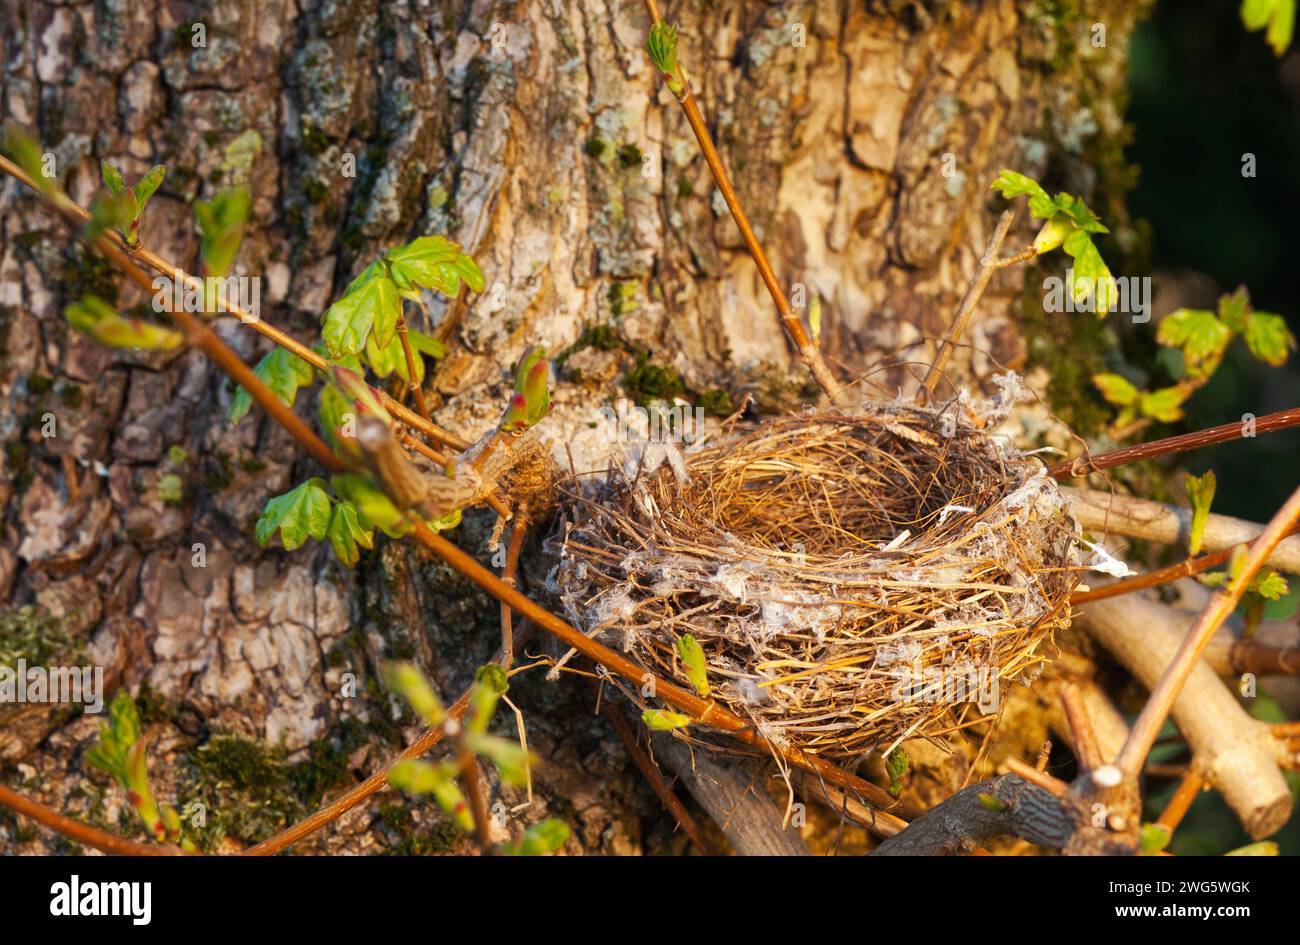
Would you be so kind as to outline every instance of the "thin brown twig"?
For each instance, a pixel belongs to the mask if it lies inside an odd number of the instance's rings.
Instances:
[[[1010,771],[1024,780],[1047,791],[1060,799],[1064,797],[1069,793],[1069,784],[1014,757],[1009,757],[1004,761]]]
[[[927,396],[932,395],[943,370],[957,343],[965,333],[974,311],[998,267],[998,255],[1014,219],[1014,210],[1007,210],[1002,215],[979,262],[975,275],[963,296],[955,313],[948,332],[923,381],[923,389]]]
[[[501,580],[512,587],[517,587],[516,580],[527,524],[527,513],[522,507],[515,517]],[[509,605],[503,602],[500,606],[502,665],[508,673],[513,660],[513,611]]]
[[[311,348],[224,297],[224,293],[218,293],[217,298],[223,312],[235,318],[320,371],[328,375],[330,364]],[[189,288],[203,289],[203,282],[142,245],[130,247],[116,234],[106,231],[100,236],[126,255],[142,262],[159,273],[174,279]],[[469,446],[468,441],[434,424],[380,390],[379,395],[386,408],[404,423],[454,449],[463,450]],[[90,213],[64,194],[60,194],[61,199],[53,202],[56,210],[84,225],[91,220]],[[44,191],[26,173],[6,158],[0,155],[0,169],[44,197]],[[150,282],[149,293],[154,291]]]
[[[422,386],[417,380],[415,355],[410,344],[408,327],[403,315],[399,315],[396,325],[396,331],[402,347],[408,375],[407,392],[414,395],[418,412],[423,419],[432,423]]]
[[[718,852],[705,836],[699,825],[666,781],[658,766],[638,742],[636,735],[619,710],[609,700],[603,700],[601,710],[626,748],[628,753],[666,809],[700,851],[708,855],[716,855]]]
[[[139,842],[119,837],[64,815],[0,783],[0,805],[7,807],[77,842],[111,855],[154,856],[187,855],[187,851],[170,845]]]
[[[478,842],[485,853],[489,853],[494,848],[487,799],[487,785],[481,769],[479,759],[466,742],[462,742],[458,750],[458,762],[466,783],[466,792],[469,798],[469,808]]]
[[[1172,834],[1180,824],[1204,784],[1204,780],[1201,774],[1193,768],[1186,772],[1170,801],[1155,822],[1164,827]]]
[[[1241,422],[1229,423],[1197,431],[1122,448],[1090,457],[1086,455],[1049,467],[1048,474],[1058,479],[1078,478],[1096,472],[1168,454],[1183,452],[1259,434],[1300,426],[1300,406],[1258,417],[1251,423]]]
[[[1104,762],[1095,731],[1079,690],[1074,684],[1068,683],[1061,689],[1061,699],[1071,736],[1073,750],[1081,768],[1090,772],[1101,766]]]
[[[758,269],[760,277],[776,305],[780,321],[798,351],[801,360],[833,404],[844,404],[846,395],[845,390],[826,363],[818,347],[808,335],[799,316],[793,310],[749,222],[714,144],[684,69],[679,64],[676,79],[681,92],[673,92],[683,110],[717,186],[735,221],[745,244]],[[653,0],[646,0],[647,11],[653,24],[661,23],[662,19]]]
[[[1128,779],[1135,779],[1183,685],[1213,634],[1236,607],[1251,580],[1272,551],[1300,518],[1300,488],[1298,488],[1271,519],[1265,530],[1250,547],[1238,572],[1225,586],[1212,594],[1200,616],[1187,634],[1132,727],[1129,736],[1116,759],[1116,764]]]

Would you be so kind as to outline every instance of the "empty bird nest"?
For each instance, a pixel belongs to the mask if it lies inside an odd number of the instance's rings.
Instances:
[[[1071,554],[1079,531],[1062,496],[1042,465],[982,432],[981,418],[963,398],[938,408],[902,401],[866,404],[856,412],[813,412],[730,432],[682,451],[669,442],[644,443],[593,487],[569,487],[561,557],[552,581],[572,622],[609,646],[621,647],[651,671],[692,687],[678,644],[685,634],[697,640],[706,659],[708,697],[747,717],[769,743],[837,758],[890,750],[905,738],[942,736],[996,714],[1009,684],[1038,675],[1053,631],[1069,623],[1069,596],[1078,578]]]

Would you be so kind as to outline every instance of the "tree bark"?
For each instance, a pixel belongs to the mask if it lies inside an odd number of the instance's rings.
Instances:
[[[782,337],[773,310],[684,124],[643,54],[647,19],[639,3],[476,0],[71,3],[23,1],[3,5],[2,115],[36,131],[62,185],[85,206],[99,189],[99,160],[111,160],[132,180],[158,162],[169,171],[142,224],[141,241],[167,258],[194,269],[198,242],[188,204],[242,179],[254,193],[254,221],[239,258],[239,272],[262,279],[262,318],[314,342],[321,313],[379,250],[423,233],[447,233],[478,258],[488,283],[461,311],[439,299],[414,324],[447,339],[451,351],[426,385],[437,421],[471,439],[497,420],[509,384],[508,366],[532,342],[566,353],[547,434],[581,469],[602,466],[611,441],[598,408],[619,396],[677,395],[722,411],[751,391],[764,411],[788,410],[816,396]],[[78,249],[32,198],[11,181],[0,186],[0,441],[0,599],[48,612],[106,668],[108,679],[174,707],[153,740],[159,768],[214,731],[235,731],[301,756],[354,720],[382,746],[354,757],[368,771],[390,750],[380,741],[390,704],[375,681],[377,658],[414,654],[451,696],[496,645],[495,605],[415,550],[388,545],[350,573],[323,550],[260,551],[250,529],[265,500],[317,471],[257,412],[233,428],[223,420],[233,390],[196,352],[143,356],[102,349],[68,329],[61,307],[91,291],[127,310],[146,302]],[[1097,0],[1062,15],[1037,2],[691,2],[667,5],[682,31],[681,55],[745,207],[795,303],[823,297],[823,348],[847,378],[868,371],[862,393],[890,397],[928,362],[996,220],[987,183],[1006,165],[1082,194],[1123,238],[1122,99],[1129,33],[1148,3]],[[631,780],[590,711],[588,692],[519,682],[530,737],[551,756],[528,820],[556,809],[578,828],[574,850],[629,853],[667,834],[648,790]],[[11,729],[0,706],[0,760],[27,765],[42,797],[60,807],[86,775],[79,751],[94,735],[95,720],[39,711]],[[1028,349],[1014,307],[1025,273],[1008,269],[996,277],[948,371],[957,386],[977,386],[1002,365],[1024,366]],[[260,337],[225,319],[218,330],[250,362],[267,351]],[[491,517],[478,515],[453,537],[484,556]],[[354,845],[366,822],[332,828],[323,844]],[[168,505],[157,486],[165,474],[182,478],[184,499]],[[1009,245],[1024,245],[1034,232],[1022,212]],[[40,435],[50,413],[58,435]]]

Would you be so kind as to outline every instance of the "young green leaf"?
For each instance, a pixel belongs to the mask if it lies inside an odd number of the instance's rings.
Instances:
[[[336,363],[331,370],[332,379],[336,387],[347,397],[351,399],[359,415],[373,416],[386,423],[391,423],[392,419],[383,404],[378,391],[367,384],[361,374]]]
[[[667,731],[688,727],[691,721],[690,716],[665,710],[647,710],[642,713],[642,721],[651,731]]]
[[[1036,181],[1026,176],[1004,168],[992,184],[992,188],[1000,192],[1005,199],[1013,199],[1018,196],[1025,196],[1029,198],[1028,205],[1032,216],[1042,219],[1052,218],[1058,211],[1056,204]]]
[[[326,536],[341,563],[350,568],[355,566],[359,560],[358,545],[368,549],[373,548],[373,530],[361,527],[357,510],[349,501],[338,501],[334,505]]]
[[[1182,308],[1165,317],[1157,327],[1157,341],[1163,345],[1181,348],[1188,374],[1198,377],[1208,376],[1217,366],[1231,338],[1231,331],[1212,311]]]
[[[1298,344],[1295,336],[1290,332],[1284,319],[1279,315],[1252,311],[1247,315],[1242,335],[1252,355],[1259,360],[1273,367],[1281,367]]]
[[[560,849],[569,839],[570,831],[566,823],[552,817],[527,828],[521,838],[505,846],[503,850],[504,855],[519,856],[529,856],[550,854]]]
[[[504,671],[499,665],[492,663],[480,667],[476,674],[476,684],[471,694],[470,705],[466,725],[470,731],[485,732],[500,699],[508,689],[508,679]]]
[[[437,764],[416,759],[407,759],[394,765],[389,774],[389,783],[416,795],[433,794],[440,808],[453,818],[459,828],[467,832],[473,829],[474,823],[466,801],[455,780],[457,770],[454,764],[447,762]]]
[[[432,726],[440,725],[445,718],[445,709],[426,677],[415,664],[408,662],[396,662],[385,667],[385,679],[388,685],[405,700],[427,725]]]
[[[207,274],[219,277],[225,276],[236,257],[243,239],[251,205],[251,195],[247,188],[241,186],[220,191],[210,201],[197,201],[194,205],[194,212],[201,237],[200,252]]]
[[[708,680],[705,655],[698,641],[690,634],[683,634],[677,641],[678,654],[685,668],[687,677],[699,696],[706,698],[710,695],[710,685]]]
[[[166,167],[162,165],[155,165],[135,184],[132,190],[136,200],[137,220],[142,215],[149,200],[156,192],[160,186],[166,174]]]
[[[1129,406],[1135,403],[1139,395],[1138,389],[1127,379],[1121,375],[1109,373],[1094,374],[1091,380],[1108,402],[1117,406]]]
[[[1248,591],[1266,600],[1275,601],[1280,599],[1289,593],[1289,585],[1287,580],[1274,569],[1265,567],[1260,569],[1255,576]]]
[[[898,797],[901,793],[904,780],[909,769],[910,762],[906,752],[899,746],[885,757],[885,768],[890,780],[888,789],[891,796]]]
[[[1139,838],[1141,855],[1154,855],[1164,850],[1170,841],[1172,834],[1168,827],[1157,823],[1148,823],[1142,825]]]
[[[398,317],[401,313],[401,301],[396,284],[389,278],[386,264],[378,259],[349,284],[343,296],[332,305],[323,316],[322,336],[331,358],[336,360],[346,355],[360,353],[373,329],[379,347],[386,347],[392,339]]]
[[[466,741],[472,751],[487,758],[497,769],[503,781],[516,786],[526,786],[529,779],[529,769],[533,760],[529,754],[516,742],[478,732],[466,731]]]
[[[45,175],[44,156],[38,141],[15,124],[6,123],[0,131],[0,150],[17,164],[43,193],[50,193],[54,187],[54,179]]]
[[[426,236],[415,239],[411,243],[391,249],[385,255],[394,282],[407,297],[418,296],[417,287],[431,289],[451,298],[460,295],[460,284],[462,280],[475,292],[481,292],[485,284],[481,271],[471,257],[461,251],[460,245],[441,236]]]
[[[1181,405],[1191,393],[1188,389],[1177,386],[1142,393],[1139,406],[1143,415],[1162,422],[1176,422],[1184,416]]]
[[[1297,4],[1296,0],[1243,0],[1240,9],[1240,17],[1247,30],[1252,32],[1266,29],[1265,38],[1277,57],[1282,57],[1289,47],[1293,36]]]
[[[264,548],[278,529],[283,547],[290,551],[297,549],[310,537],[321,540],[326,538],[331,517],[331,501],[322,479],[313,477],[290,491],[268,501],[255,527],[255,538]]]
[[[102,344],[111,347],[150,350],[173,350],[183,342],[183,335],[178,331],[134,318],[127,318],[120,315],[110,306],[96,296],[90,295],[65,307],[64,316],[73,327]]]
[[[1113,276],[1093,243],[1089,230],[1077,227],[1063,242],[1063,250],[1074,259],[1072,295],[1077,305],[1092,297],[1094,310],[1101,315],[1108,313],[1116,301]]]
[[[678,34],[678,27],[659,21],[651,27],[647,40],[647,51],[656,68],[673,94],[679,98],[683,95],[684,89],[677,75],[679,68],[679,61],[677,52]]]
[[[408,518],[399,510],[382,490],[368,479],[351,473],[335,476],[332,481],[338,496],[352,504],[357,511],[359,524],[366,529],[378,528],[391,538],[399,538],[409,532],[411,524]]]
[[[112,195],[122,195],[126,190],[125,182],[119,170],[107,161],[101,161],[101,174],[103,182]]]
[[[315,378],[315,371],[309,364],[286,349],[277,346],[259,361],[254,370],[255,375],[262,380],[277,398],[288,406],[294,406],[299,388],[310,386]],[[230,423],[237,423],[247,414],[252,404],[252,397],[241,385],[236,392],[227,415]]]
[[[528,426],[536,424],[548,413],[550,405],[549,380],[550,364],[546,357],[545,347],[532,346],[524,354],[517,367],[514,388],[516,393],[524,396],[526,421]]]
[[[153,837],[160,842],[168,838],[167,828],[148,781],[146,753],[136,706],[125,689],[119,690],[110,704],[109,721],[101,721],[98,743],[85,753],[87,763],[112,775],[126,792],[130,803]]]
[[[1216,488],[1215,473],[1211,470],[1199,477],[1185,473],[1184,479],[1188,498],[1192,506],[1192,515],[1189,538],[1189,553],[1194,556],[1200,553],[1204,534]]]
[[[500,429],[507,432],[521,432],[529,428],[527,400],[522,393],[516,393],[512,395],[500,425]]]
[[[1000,813],[1006,811],[1007,807],[1006,803],[996,796],[988,793],[981,793],[976,796],[982,806],[991,811]]]

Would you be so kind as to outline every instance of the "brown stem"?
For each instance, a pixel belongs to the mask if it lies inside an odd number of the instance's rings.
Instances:
[[[1171,834],[1175,831],[1204,785],[1204,780],[1200,773],[1194,768],[1186,772],[1167,806],[1157,819],[1156,823],[1166,828]]]
[[[173,308],[168,293],[160,293],[164,308],[185,333],[190,343],[205,353],[234,380],[248,391],[251,397],[324,467],[334,472],[344,472],[347,467],[319,437],[288,407],[273,394],[261,380],[206,324],[183,309]],[[88,216],[60,191],[51,196],[42,191],[19,169],[0,155],[0,169],[29,186],[76,231]],[[153,282],[106,233],[100,233],[89,243],[147,294],[154,294]]]
[[[468,745],[463,742],[458,750],[459,767],[465,779],[470,811],[479,843],[485,853],[492,851],[493,845],[487,800],[487,789],[478,758]]]
[[[998,268],[998,254],[1014,219],[1014,211],[1008,210],[1002,214],[991,238],[979,262],[975,275],[960,302],[947,334],[924,379],[923,386],[927,396],[932,394],[955,345],[965,333],[975,309],[993,275]]]
[[[606,699],[601,705],[602,713],[608,720],[633,760],[663,804],[665,808],[700,851],[708,855],[717,855],[718,851],[706,838],[698,824],[665,780],[658,766],[638,742],[636,735],[618,709]]]
[[[1235,608],[1253,577],[1275,547],[1300,518],[1300,489],[1297,489],[1275,515],[1257,541],[1251,545],[1238,575],[1212,594],[1201,615],[1188,633],[1144,706],[1116,760],[1116,764],[1129,779],[1136,778],[1179,692],[1213,634]]]
[[[31,799],[0,784],[0,805],[11,809],[77,842],[111,855],[154,856],[186,855],[186,851],[171,845],[138,842],[119,837],[63,815]]]
[[[1074,684],[1066,684],[1061,691],[1062,703],[1072,739],[1072,747],[1081,768],[1090,772],[1101,766],[1104,762],[1096,734],[1079,689]]]
[[[516,578],[527,525],[526,512],[522,507],[515,517],[502,576],[502,581],[512,587],[516,587]],[[500,605],[502,665],[504,670],[509,671],[513,660],[513,611],[509,605],[503,602]]]
[[[1187,451],[1242,438],[1246,435],[1247,423],[1233,422],[1189,433],[1122,448],[1090,457],[1084,456],[1049,467],[1048,474],[1058,479],[1077,478],[1095,472],[1163,455]],[[1254,434],[1274,432],[1300,425],[1300,406],[1256,418],[1253,423]]]
[[[240,321],[327,375],[331,365],[310,348],[219,294],[220,303],[224,312]],[[141,261],[156,271],[180,282],[188,288],[203,289],[203,282],[141,245],[129,247],[115,234],[106,232],[100,236],[123,253]],[[464,439],[435,425],[385,393],[380,392],[381,399],[389,412],[408,425],[454,449],[463,450],[469,445]],[[9,160],[0,155],[0,169],[35,191],[65,216],[83,225],[90,221],[90,213],[61,192],[58,199],[49,198],[33,180]],[[151,295],[154,291],[150,282],[148,290]]]
[[[429,412],[422,386],[417,380],[415,356],[410,344],[408,328],[404,317],[399,315],[396,325],[396,331],[401,343],[406,364],[408,376],[407,391],[413,394],[416,402],[418,412],[423,419],[431,423]]]
[[[745,244],[758,269],[761,278],[776,306],[780,321],[798,351],[801,360],[833,403],[839,405],[845,404],[846,392],[834,375],[804,328],[799,316],[794,312],[749,222],[714,144],[684,70],[679,65],[677,79],[682,90],[680,95],[676,95],[716,183],[736,223]],[[663,22],[653,0],[647,0],[646,6],[653,24]]]

